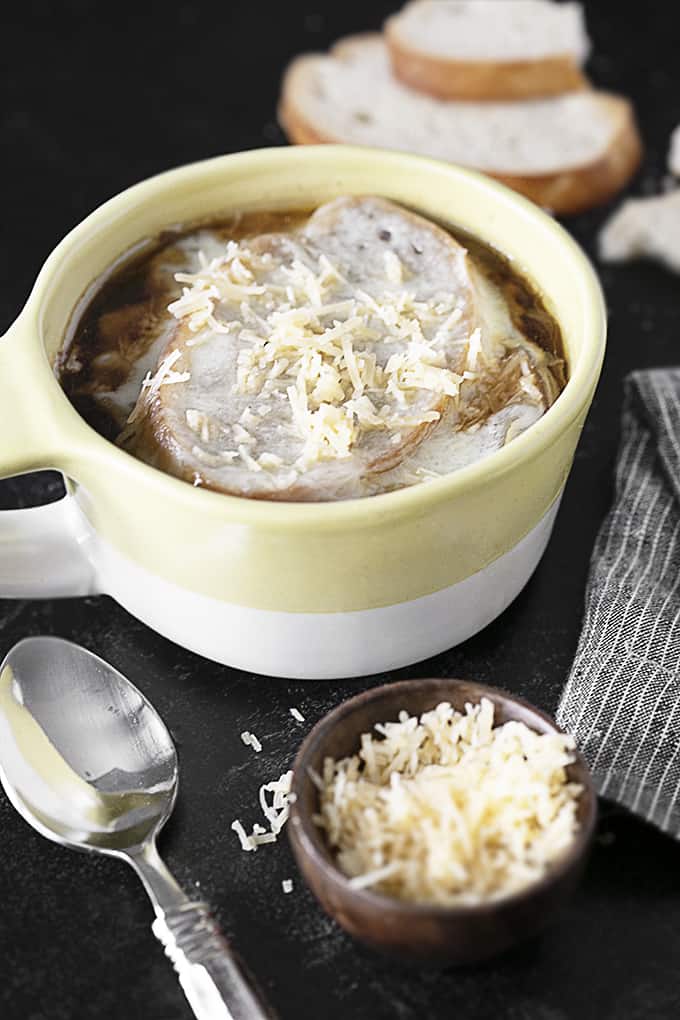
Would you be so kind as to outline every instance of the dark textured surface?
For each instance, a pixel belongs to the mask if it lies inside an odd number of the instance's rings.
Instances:
[[[282,895],[280,879],[296,876],[286,843],[243,855],[228,827],[235,816],[254,822],[257,786],[289,765],[304,727],[291,721],[287,708],[296,704],[311,722],[344,697],[378,680],[326,683],[268,681],[213,665],[157,637],[107,598],[72,601],[0,603],[0,652],[26,634],[54,633],[80,641],[127,673],[149,696],[175,734],[181,757],[183,782],[177,813],[162,841],[162,851],[188,889],[196,882],[287,1020],[323,1016],[326,1020],[459,1017],[468,1020],[630,1020],[677,1017],[680,1011],[678,845],[620,812],[605,808],[598,843],[581,890],[559,924],[546,936],[481,969],[447,973],[408,971],[359,948],[324,918],[299,882],[291,896]],[[148,174],[204,156],[282,141],[273,119],[278,78],[284,63],[298,50],[324,46],[343,33],[378,26],[390,4],[249,3],[118,3],[23,1],[2,14],[2,250],[0,254],[0,330],[15,316],[44,257],[66,231],[101,201]],[[151,912],[135,877],[116,862],[79,856],[49,844],[31,831],[1,797],[0,802],[0,1016],[5,1020],[185,1020],[190,1014],[150,931]],[[482,635],[418,668],[425,675],[457,674],[506,686],[548,709],[554,708],[576,645],[589,552],[608,503],[623,375],[631,368],[680,362],[678,279],[652,265],[601,269],[611,314],[610,342],[604,376],[585,430],[550,547],[533,580],[515,604]],[[590,68],[599,85],[628,91],[636,101],[647,146],[647,160],[633,190],[652,191],[663,178],[668,133],[680,120],[680,31],[667,3],[650,3],[634,14],[618,2],[586,3],[596,56]],[[0,484],[0,507],[16,506],[58,494],[58,482],[36,477]],[[569,224],[591,253],[605,209]],[[257,757],[237,737],[243,728],[257,732],[265,748]]]

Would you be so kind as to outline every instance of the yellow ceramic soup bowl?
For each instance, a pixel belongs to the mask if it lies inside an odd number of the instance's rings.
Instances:
[[[220,662],[265,674],[320,678],[366,674],[417,661],[464,640],[494,619],[524,587],[545,548],[601,367],[606,329],[602,293],[588,260],[567,233],[535,205],[480,174],[418,157],[362,148],[323,146],[263,150],[221,157],[161,174],[114,197],[77,226],[50,255],[20,316],[0,342],[0,477],[47,467],[61,470],[67,481],[68,495],[55,505],[0,513],[0,595],[23,597],[107,593],[150,626],[180,644]],[[301,504],[252,501],[196,488],[145,465],[98,435],[73,409],[56,380],[53,365],[75,314],[100,280],[125,253],[166,226],[239,210],[308,208],[348,192],[380,194],[475,235],[503,252],[536,284],[563,331],[570,371],[568,386],[541,420],[503,449],[451,475],[396,492],[338,503]]]

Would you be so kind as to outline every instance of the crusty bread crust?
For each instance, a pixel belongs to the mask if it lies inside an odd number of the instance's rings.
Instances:
[[[561,171],[544,174],[512,174],[485,169],[484,172],[558,215],[568,215],[578,213],[608,201],[626,185],[638,167],[642,157],[642,146],[631,103],[621,96],[598,92],[598,98],[607,104],[610,115],[616,126],[608,149],[597,159],[590,163],[565,168]],[[347,140],[331,136],[317,125],[307,122],[296,98],[305,87],[304,75],[309,62],[317,60],[320,54],[308,54],[297,58],[288,67],[284,76],[278,113],[280,123],[289,140],[296,144],[342,143]],[[367,37],[359,35],[342,40],[330,50],[329,59],[340,57]]]
[[[437,98],[470,101],[501,101],[552,96],[589,87],[589,82],[576,62],[568,55],[557,55],[534,60],[497,62],[451,60],[421,51],[407,43],[401,36],[397,17],[388,19],[385,26],[385,36],[395,76],[408,86]]]
[[[643,150],[631,104],[622,97],[610,95],[608,99],[612,106],[612,113],[620,121],[609,146],[600,158],[588,164],[565,169],[558,173],[532,176],[522,175],[492,174],[495,178],[539,204],[559,215],[569,215],[579,213],[607,202],[626,186],[641,162]]]

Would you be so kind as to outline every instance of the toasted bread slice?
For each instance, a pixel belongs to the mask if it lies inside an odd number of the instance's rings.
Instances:
[[[482,334],[466,252],[450,235],[433,224],[380,198],[339,198],[318,208],[300,232],[269,234],[231,245],[225,257],[182,279],[191,286],[172,309],[180,321],[152,380],[148,381],[120,444],[168,473],[220,491],[257,498],[312,500],[347,498],[370,490],[370,477],[393,468],[423,440],[459,391],[468,362],[471,335],[480,358],[492,365],[505,350],[491,330]]]
[[[680,273],[680,188],[664,195],[628,200],[615,212],[605,225],[600,235],[599,248],[601,259],[611,262],[623,262],[642,257],[657,260],[673,271]]]
[[[587,80],[581,70],[590,48],[580,3],[559,4],[543,0],[417,0],[386,21],[385,34],[395,75],[406,85],[439,98],[465,100],[512,100],[554,95],[587,87]]]
[[[340,142],[408,151],[472,167],[491,175],[545,207],[562,214],[578,212],[609,199],[626,184],[640,162],[641,146],[630,103],[619,96],[595,91],[573,92],[560,97],[508,103],[473,103],[437,100],[404,87],[392,76],[386,46],[378,34],[351,37],[336,45],[329,55],[311,54],[295,59],[284,76],[279,117],[290,140],[297,143]]]

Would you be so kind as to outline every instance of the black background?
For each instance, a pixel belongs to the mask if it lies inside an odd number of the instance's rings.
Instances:
[[[234,817],[257,821],[256,792],[261,782],[288,767],[305,726],[292,722],[287,709],[296,704],[311,724],[334,703],[380,679],[320,683],[272,681],[210,664],[155,635],[106,597],[54,602],[0,602],[0,653],[27,634],[54,633],[79,641],[114,663],[144,690],[169,724],[180,750],[183,783],[177,811],[160,847],[182,882],[207,898],[286,1020],[323,1016],[326,1020],[459,1017],[468,1020],[629,1020],[678,1017],[680,1009],[680,852],[676,844],[619,810],[604,804],[597,844],[581,891],[550,933],[484,968],[454,972],[414,971],[393,965],[355,945],[323,916],[301,882],[285,897],[280,880],[296,875],[286,842],[243,855],[229,826]],[[281,69],[297,51],[324,47],[343,34],[379,26],[389,3],[123,3],[22,0],[6,6],[2,17],[0,331],[15,317],[45,256],[70,228],[103,200],[151,173],[214,154],[283,142],[274,113]],[[150,929],[151,910],[133,874],[112,860],[75,855],[36,836],[0,796],[0,1016],[5,1020],[108,1018],[179,1020],[190,1014]],[[464,675],[516,690],[547,709],[554,709],[577,642],[589,553],[609,500],[623,375],[632,368],[680,362],[678,279],[657,266],[600,267],[610,310],[610,340],[604,375],[582,439],[551,544],[534,578],[512,607],[479,637],[406,673]],[[586,3],[594,54],[589,70],[598,84],[633,96],[648,152],[632,191],[649,193],[662,183],[669,132],[680,120],[680,32],[669,2],[634,5]],[[45,474],[0,484],[0,508],[26,505],[59,495],[59,478]],[[605,209],[567,223],[591,255]],[[254,730],[265,747],[257,757],[239,741],[240,730]]]

